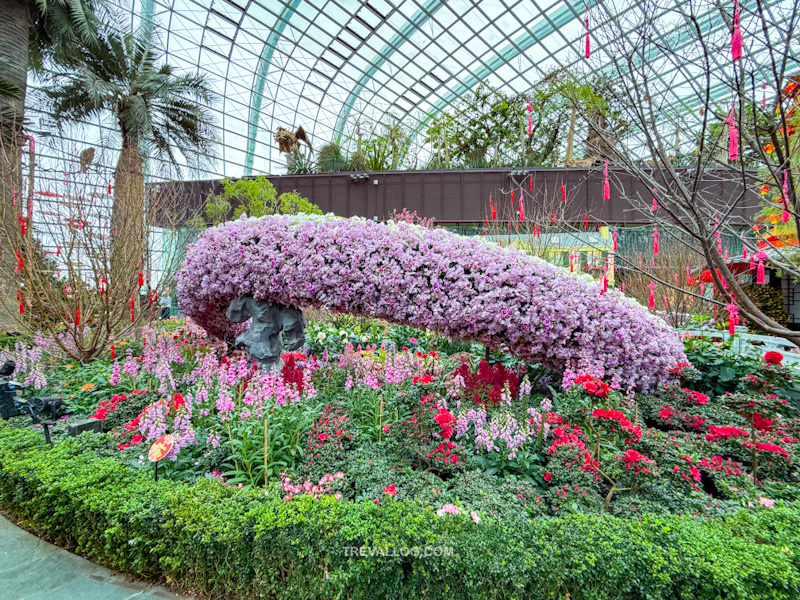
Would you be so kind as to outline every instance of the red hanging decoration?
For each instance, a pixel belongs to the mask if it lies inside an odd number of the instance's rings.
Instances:
[[[110,195],[112,193],[112,189],[111,180],[109,180],[108,185],[108,194]]]
[[[742,257],[745,261],[748,257],[747,249],[744,245],[743,248],[743,249]]]
[[[668,298],[665,294],[664,299],[664,308],[666,309],[670,308],[668,306]]]
[[[138,283],[139,287],[142,287],[144,284],[143,274],[144,273],[140,272],[138,274]]]
[[[569,258],[570,272],[574,272],[574,261],[575,255],[571,253],[570,255],[569,253]]]
[[[732,301],[725,309],[729,313],[728,322],[728,331],[729,335],[735,335],[735,327],[739,321],[738,315],[739,309]]]
[[[764,261],[768,256],[765,252],[759,251],[756,255],[756,259],[758,260],[757,275],[757,284],[764,285],[765,283],[765,266]]]
[[[782,222],[786,223],[790,221],[789,205],[788,203],[789,197],[788,174],[788,170],[784,170],[783,192],[783,196],[784,208],[782,214]]]
[[[16,252],[17,264],[17,269],[21,271],[22,269],[23,271],[23,264],[20,252],[18,251]]]
[[[533,180],[532,176],[529,180],[529,191],[532,191],[533,189]]]
[[[496,220],[497,214],[497,210],[496,206],[492,205],[491,208],[492,221]]]
[[[135,300],[134,295],[135,294],[131,293],[130,305],[131,315],[131,323],[135,322]]]
[[[750,270],[755,270],[755,268],[756,268],[754,255],[751,255],[750,260]]]
[[[650,289],[649,300],[649,307],[652,311],[653,310],[655,309],[655,305],[654,292],[656,285],[652,280],[648,287]]]
[[[551,219],[551,225],[556,225],[556,219],[555,212],[552,212]]]
[[[518,212],[519,210],[519,219],[520,221],[524,221],[525,216],[524,209],[523,200],[522,196],[520,196],[519,203]]]
[[[655,229],[653,235],[652,233],[653,240],[654,238],[653,247],[653,253],[658,255],[659,251],[659,247],[658,240],[660,236],[660,233]]]
[[[610,185],[608,175],[608,162],[607,158],[604,162],[604,181],[603,196],[603,200],[606,201],[610,200]]]
[[[566,203],[566,193],[564,183],[562,178],[561,184],[562,202]]]
[[[533,111],[532,105],[530,99],[529,101],[526,108],[526,109],[528,113],[528,136],[532,136],[533,129],[532,128],[532,109]]]
[[[584,218],[584,224],[585,228],[588,228],[588,213]]]
[[[618,243],[617,241],[619,234],[616,230],[612,233],[613,245],[613,252],[617,252]]]
[[[585,58],[589,58],[591,53],[590,50],[590,33],[589,14],[588,7],[585,14],[585,27],[586,31],[585,36]]]
[[[106,283],[107,283],[105,278],[101,278],[100,285],[100,291],[101,293],[105,293],[106,291]]]
[[[738,130],[736,126],[736,119],[733,106],[732,106],[730,115],[724,122],[729,125],[729,159],[735,162],[738,158]]]
[[[652,208],[653,212],[654,212],[658,210],[658,206],[656,198],[657,190],[656,188],[653,188]]]
[[[80,326],[80,312],[81,311],[77,310],[75,312],[75,326],[78,327]]]
[[[21,213],[20,212],[18,218],[20,225],[21,235],[24,236],[26,235],[26,221],[24,217],[23,217]]]
[[[734,15],[733,22],[734,26],[731,43],[732,60],[735,61],[740,60],[742,56],[742,36],[740,24],[740,13],[739,2],[738,0],[734,0]]]
[[[766,90],[767,85],[766,83],[762,83],[762,108],[766,109],[767,105]]]
[[[511,193],[511,204],[513,205],[515,204],[515,200],[514,191],[512,188]]]
[[[113,361],[116,357],[115,352],[115,346],[113,343],[111,346],[111,358]]]

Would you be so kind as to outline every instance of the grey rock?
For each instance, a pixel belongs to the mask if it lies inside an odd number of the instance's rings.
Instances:
[[[252,318],[252,322],[248,330],[236,338],[235,342],[247,347],[250,356],[260,368],[270,368],[278,364],[284,351],[284,341],[288,351],[296,351],[306,343],[304,331],[306,323],[303,313],[300,309],[264,300],[258,300],[249,295],[234,300],[230,303],[227,313],[228,319],[238,324]],[[280,338],[282,332],[284,340]]]

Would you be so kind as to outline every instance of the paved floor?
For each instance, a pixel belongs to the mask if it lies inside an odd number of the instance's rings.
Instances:
[[[158,599],[181,600],[182,596],[177,596],[165,588],[129,579],[42,540],[22,529],[0,516],[0,598],[5,600],[99,600]]]

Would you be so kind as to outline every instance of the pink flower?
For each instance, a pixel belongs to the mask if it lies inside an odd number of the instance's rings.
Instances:
[[[412,337],[410,337],[409,340],[412,345],[416,345],[418,342],[418,340],[416,338]]]
[[[388,496],[394,497],[397,495],[395,483],[385,487],[383,491],[384,493],[390,495]]]
[[[476,524],[479,524],[481,521],[481,519],[479,515],[475,511],[471,511],[471,516],[473,520]]]
[[[774,506],[775,502],[774,500],[764,497],[760,497],[759,499],[759,503],[766,507],[770,508]]]
[[[134,435],[131,439],[131,444],[134,445],[139,445],[144,439],[145,438],[141,435]]]
[[[546,472],[543,478],[546,482],[549,482],[552,478],[550,471]]]

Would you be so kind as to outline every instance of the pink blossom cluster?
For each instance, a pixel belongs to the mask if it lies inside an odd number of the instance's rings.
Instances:
[[[297,307],[323,307],[336,312],[384,319],[395,323],[427,328],[448,336],[471,340],[507,350],[525,360],[541,363],[564,374],[566,383],[583,373],[607,380],[616,387],[648,391],[673,377],[669,371],[686,358],[679,338],[664,322],[616,291],[604,291],[602,285],[576,278],[563,269],[512,248],[499,246],[479,239],[460,236],[442,229],[428,229],[406,223],[379,223],[357,218],[346,219],[309,216],[272,215],[256,219],[239,219],[207,230],[188,248],[186,260],[177,277],[177,294],[183,311],[213,335],[227,339],[238,330],[224,315],[231,300],[247,295]]]
[[[326,474],[322,476],[317,484],[307,481],[296,486],[292,484],[291,478],[282,472],[281,479],[283,490],[287,493],[283,496],[285,501],[290,501],[294,496],[301,495],[312,495],[315,499],[325,495],[332,495],[338,500],[342,499],[341,493],[333,490],[341,483],[344,478],[344,473],[340,471],[333,474]]]

